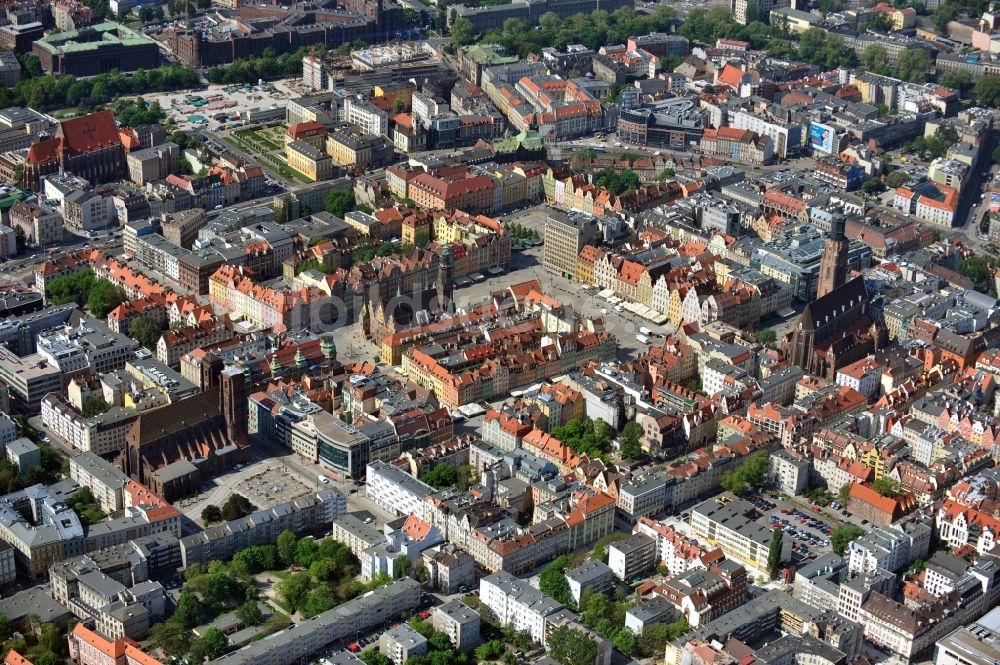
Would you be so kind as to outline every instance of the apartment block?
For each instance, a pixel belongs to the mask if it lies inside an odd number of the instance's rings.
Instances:
[[[622,540],[614,543],[608,547],[608,566],[618,579],[626,582],[643,576],[653,569],[655,563],[656,541],[648,536],[641,533],[635,533]]]
[[[566,576],[572,599],[578,604],[586,591],[597,593],[608,591],[613,587],[615,574],[609,566],[600,561],[587,561],[586,563],[566,572]]]
[[[480,617],[478,613],[457,599],[453,599],[448,602],[433,609],[431,619],[434,629],[447,635],[456,649],[462,652],[470,652],[480,643]]]
[[[501,571],[480,579],[480,598],[484,605],[492,611],[502,625],[510,625],[517,630],[525,630],[530,633],[534,642],[544,645],[546,634],[546,619],[563,609],[562,605],[532,587],[526,582],[506,572]]]
[[[237,552],[248,547],[275,543],[280,533],[287,529],[301,535],[325,531],[334,520],[344,515],[346,511],[346,497],[336,489],[328,489],[299,497],[266,510],[260,510],[246,517],[210,527],[198,533],[182,538],[180,543],[182,563],[185,568],[196,562],[206,564],[214,560],[228,560]]]
[[[691,525],[694,533],[721,547],[726,556],[763,573],[768,574],[768,555],[772,539],[775,535],[773,529],[763,526],[755,521],[756,512],[750,503],[736,498],[728,492],[698,505],[691,510]],[[791,539],[782,539],[780,560],[789,560],[791,553]]]
[[[421,507],[426,498],[437,491],[433,488],[407,473],[383,461],[375,461],[367,465],[367,496],[378,506],[390,514],[399,515],[421,514]]]
[[[293,626],[209,662],[213,665],[284,665],[306,659],[325,649],[335,641],[365,633],[387,622],[410,614],[421,602],[421,589],[419,583],[407,577],[373,591],[318,615],[298,622]]]
[[[921,522],[911,521],[906,523],[880,526],[851,542],[845,556],[848,560],[849,571],[852,576],[865,573],[873,573],[877,568],[896,573],[916,560],[926,558],[929,551],[932,529]]]
[[[103,511],[109,513],[120,510],[124,507],[124,489],[129,477],[118,467],[96,454],[88,451],[74,457],[70,458],[70,475],[80,486],[89,488]]]

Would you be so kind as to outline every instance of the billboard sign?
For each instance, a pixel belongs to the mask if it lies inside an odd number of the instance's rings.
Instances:
[[[811,149],[828,155],[833,152],[833,147],[836,134],[833,128],[824,124],[812,123],[809,130],[809,142]]]

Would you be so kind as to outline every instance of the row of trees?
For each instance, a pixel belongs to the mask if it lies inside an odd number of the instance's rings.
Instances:
[[[201,516],[203,521],[206,526],[210,524],[225,521],[231,521],[251,514],[254,510],[253,504],[245,497],[237,493],[235,493],[229,496],[221,508],[213,504],[207,505],[202,511]]]
[[[544,13],[539,19],[537,26],[520,19],[507,19],[501,28],[486,31],[478,41],[482,43],[501,43],[508,53],[524,57],[532,53],[541,53],[542,48],[552,46],[561,51],[569,44],[582,43],[590,48],[597,49],[604,45],[625,43],[630,35],[645,34],[652,32],[669,32],[676,13],[669,7],[660,5],[649,15],[638,14],[631,8],[620,8],[611,13],[603,10],[596,10],[589,14],[580,13],[563,19],[553,12]],[[472,24],[466,19],[458,17],[451,24],[451,46],[462,46],[477,41]]]
[[[252,56],[247,59],[236,58],[229,66],[211,68],[206,73],[206,78],[210,83],[223,84],[256,84],[259,79],[268,80],[301,75],[303,57],[309,53],[309,47],[303,47],[292,53],[286,53],[278,56],[272,48],[267,48],[260,57]]]
[[[197,72],[177,63],[166,66],[148,70],[138,69],[129,76],[115,70],[109,73],[87,78],[81,78],[65,75],[56,76],[50,75],[26,76],[14,87],[0,87],[0,106],[30,106],[36,110],[47,111],[79,106],[82,110],[89,110],[126,96],[197,87],[199,83]]]
[[[49,301],[53,304],[75,303],[79,306],[84,307],[94,316],[101,319],[106,318],[108,313],[123,302],[125,298],[125,294],[122,288],[108,281],[97,278],[91,270],[83,270],[74,274],[54,279],[48,283],[47,290]]]
[[[920,48],[909,48],[902,51],[897,57],[895,65],[890,64],[888,53],[884,46],[880,44],[873,44],[865,49],[861,58],[861,66],[868,71],[884,75],[897,77],[905,81],[917,83],[925,82],[928,74],[933,67],[933,63],[927,51]]]

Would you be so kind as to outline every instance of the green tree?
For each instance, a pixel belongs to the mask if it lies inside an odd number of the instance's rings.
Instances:
[[[250,514],[254,511],[254,506],[247,498],[237,493],[232,493],[221,508],[221,513],[224,520],[228,521],[235,520]]]
[[[19,226],[14,228],[15,236],[15,248],[18,255],[23,254],[26,248],[26,236],[24,230]],[[22,178],[15,175],[15,179],[14,180],[15,184],[20,184],[23,182]],[[17,165],[21,166],[23,172],[23,165]]]
[[[292,611],[300,608],[307,597],[309,586],[309,575],[306,573],[296,573],[285,579],[280,581],[276,586],[276,590],[283,600],[287,608]]]
[[[897,170],[886,176],[885,182],[886,186],[892,189],[904,186],[911,180],[911,176],[907,173],[901,170]]]
[[[562,665],[593,665],[598,655],[597,643],[588,635],[582,631],[563,625],[556,629],[546,641],[550,656]]]
[[[316,559],[319,553],[319,547],[314,539],[307,537],[302,537],[298,542],[296,547],[295,560],[296,565],[306,568],[309,568]]]
[[[335,602],[330,592],[329,587],[324,584],[311,591],[305,601],[303,613],[306,617],[310,617],[315,616],[330,609],[334,606]]]
[[[751,491],[762,486],[767,478],[769,462],[769,457],[766,451],[757,451],[746,458],[738,469],[723,474],[720,483],[723,488],[739,496],[745,496]]]
[[[156,647],[166,653],[181,655],[186,654],[190,646],[189,633],[178,621],[172,620],[152,625],[150,629],[149,638]]]
[[[83,415],[89,418],[99,415],[108,411],[112,407],[102,397],[90,397],[85,399],[82,405],[82,409]]]
[[[937,32],[945,36],[948,36],[948,24],[956,18],[956,12],[954,6],[950,3],[941,3],[935,10],[931,17],[932,22]]]
[[[1000,147],[996,147],[991,153],[991,158],[994,164],[1000,164]]]
[[[67,641],[57,625],[52,623],[44,623],[39,626],[37,637],[37,642],[36,647],[40,650],[50,653],[56,656],[60,659],[68,655],[68,646]]]
[[[297,537],[294,532],[286,529],[279,534],[277,541],[278,554],[281,561],[284,565],[289,565],[294,561],[297,542]]]
[[[172,620],[177,622],[182,628],[189,629],[196,627],[201,623],[203,616],[204,609],[202,604],[197,595],[188,589],[184,589],[181,593],[178,600],[177,606],[173,615]]]
[[[620,450],[621,457],[624,459],[635,460],[640,458],[642,454],[642,448],[640,442],[643,431],[641,425],[634,421],[629,421],[623,428],[619,436]]]
[[[451,46],[458,47],[470,44],[474,41],[475,35],[475,30],[471,22],[463,17],[458,17],[452,22],[451,29]]]
[[[848,502],[850,497],[851,483],[845,483],[839,488],[838,493],[838,500],[841,504],[846,506]]]
[[[421,478],[422,481],[437,489],[443,489],[451,487],[455,485],[457,477],[456,470],[454,466],[446,462],[439,462],[429,471],[424,474]]]
[[[65,658],[58,656],[54,651],[45,651],[41,653],[33,656],[33,665],[63,665],[65,662]]]
[[[344,190],[335,189],[330,191],[327,195],[324,201],[325,211],[342,219],[346,213],[354,210],[356,203],[353,191],[348,189]]]
[[[872,487],[876,492],[884,497],[891,498],[897,498],[902,492],[900,482],[888,476],[883,476],[873,482]]]
[[[976,290],[986,293],[991,290],[996,264],[995,260],[984,255],[974,255],[958,261],[957,272],[962,275],[968,277],[974,284]]]
[[[976,83],[973,89],[973,95],[977,104],[984,107],[995,107],[1000,106],[1000,77],[994,76],[982,76]]]
[[[201,517],[205,525],[207,525],[223,521],[222,511],[216,506],[212,504],[208,504],[201,512]]]
[[[938,81],[942,86],[954,89],[964,96],[972,89],[973,85],[971,76],[966,70],[953,73],[946,73],[939,76]]]
[[[476,469],[470,465],[460,465],[456,471],[456,487],[462,492],[467,491],[469,487],[477,482],[478,480]]]
[[[773,528],[771,541],[769,545],[767,565],[770,576],[774,577],[781,562],[781,553],[783,542],[783,531],[779,528]]]
[[[915,83],[922,83],[926,80],[927,74],[933,64],[926,50],[919,48],[907,48],[901,52],[897,58],[897,65],[898,75],[902,80]]]
[[[228,639],[222,631],[213,626],[207,629],[203,635],[192,644],[190,651],[190,660],[196,663],[201,663],[218,658],[225,654],[229,649]]]
[[[757,332],[755,337],[756,337],[757,342],[772,348],[776,341],[776,332],[771,328],[767,328]]]
[[[504,650],[503,642],[495,639],[488,642],[484,642],[475,648],[474,653],[476,661],[480,662],[493,661],[500,657]],[[371,663],[367,665],[375,665]]]
[[[6,615],[0,613],[0,643],[6,642],[8,640],[13,636],[14,628]]]
[[[101,319],[106,318],[108,313],[124,302],[125,298],[124,290],[120,287],[104,280],[98,280],[93,285],[87,297],[86,306],[89,312],[94,316]]]
[[[570,588],[565,573],[565,569],[569,562],[569,556],[561,555],[544,567],[539,575],[539,590],[546,595],[563,604],[569,603],[570,597]]]
[[[868,71],[883,74],[889,74],[889,61],[888,54],[884,46],[880,44],[872,44],[865,49],[861,58],[861,65]]]
[[[684,618],[669,624],[663,623],[648,625],[644,628],[638,639],[637,648],[638,654],[643,657],[659,657],[664,651],[666,644],[682,636],[690,630],[690,626]]]
[[[393,665],[393,661],[387,656],[373,648],[369,648],[360,654],[360,659],[367,665]]]
[[[151,318],[147,317],[137,317],[130,322],[128,330],[129,336],[137,341],[149,350],[155,351],[157,343],[161,334],[161,329],[159,324]]]
[[[844,555],[850,542],[862,536],[864,532],[861,527],[850,523],[842,523],[835,528],[830,537],[831,549],[840,556]]]

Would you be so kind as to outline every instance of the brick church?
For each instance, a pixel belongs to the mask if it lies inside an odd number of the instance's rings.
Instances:
[[[217,366],[203,371],[202,393],[161,408],[141,413],[126,435],[126,446],[118,459],[119,466],[132,478],[169,502],[196,492],[205,478],[230,468],[236,464],[250,461],[251,453],[248,436],[248,392],[246,376],[242,370],[231,367],[222,369]]]
[[[86,179],[94,185],[118,181],[128,176],[125,147],[123,143],[112,111],[106,109],[95,113],[59,122],[55,137],[44,139],[30,147],[24,166],[23,186],[33,191],[39,191],[41,177],[61,170]]]

